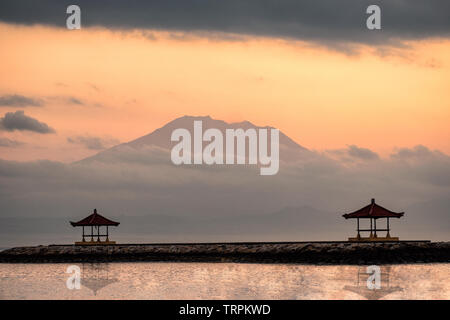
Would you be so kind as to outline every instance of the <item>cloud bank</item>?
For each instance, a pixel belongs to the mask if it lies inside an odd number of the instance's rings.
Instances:
[[[404,40],[415,40],[450,36],[450,20],[447,15],[450,10],[450,2],[443,0],[408,0],[372,1],[340,0],[297,1],[287,0],[230,0],[226,1],[212,0],[195,0],[141,1],[137,0],[123,1],[117,0],[108,2],[87,0],[80,0],[76,2],[82,9],[82,27],[99,26],[114,29],[152,29],[197,32],[252,35],[303,40],[325,44],[348,43],[355,43],[375,45],[386,44],[398,44]],[[0,21],[30,25],[35,24],[43,24],[61,27],[65,27],[66,7],[74,2],[66,0],[44,0],[40,1],[24,0],[5,0],[0,2]],[[382,30],[377,32],[366,30],[366,8],[373,4],[379,5],[382,10]]]
[[[30,217],[81,218],[94,208],[98,208],[108,216],[119,217],[125,226],[130,220],[126,217],[141,217],[142,224],[149,227],[152,233],[186,235],[188,226],[198,235],[222,233],[225,223],[230,233],[240,231],[244,237],[251,228],[263,237],[267,230],[277,230],[279,237],[287,238],[312,229],[317,237],[327,238],[342,227],[349,227],[351,233],[354,226],[342,220],[341,214],[366,205],[373,196],[381,204],[395,211],[405,211],[407,216],[394,229],[408,238],[433,237],[443,239],[450,230],[450,218],[448,214],[448,200],[450,196],[450,157],[422,146],[401,150],[413,153],[418,149],[428,150],[408,158],[368,159],[349,165],[317,153],[295,163],[282,163],[278,175],[266,177],[259,175],[257,166],[174,166],[170,161],[170,152],[157,147],[134,148],[126,144],[101,152],[101,157],[95,157],[73,164],[48,161],[18,162],[0,160],[0,217],[22,217],[24,222]],[[295,224],[296,228],[286,227]]]
[[[90,150],[101,150],[105,149],[114,145],[116,145],[120,142],[116,139],[110,138],[104,138],[92,136],[76,136],[72,137],[68,137],[67,140],[70,143],[75,144],[79,144]]]

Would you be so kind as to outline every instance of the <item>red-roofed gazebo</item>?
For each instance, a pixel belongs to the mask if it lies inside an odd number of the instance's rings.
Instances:
[[[94,209],[93,213],[87,217],[77,222],[69,222],[73,227],[82,226],[82,242],[75,242],[76,245],[107,244],[115,244],[115,241],[109,241],[109,226],[118,226],[120,223],[108,219],[97,213],[97,209]],[[106,234],[100,234],[100,226],[106,226]],[[85,227],[91,227],[91,233],[86,235],[85,231]],[[86,241],[85,237],[91,237],[90,241]],[[94,226],[97,231],[97,234],[94,234]],[[105,241],[101,241],[101,237],[105,237]],[[94,241],[94,237],[97,237],[96,241]]]
[[[390,231],[389,218],[399,218],[403,216],[405,212],[399,212],[399,213],[391,211],[375,203],[375,199],[371,199],[371,203],[368,205],[360,209],[350,213],[345,214],[342,216],[346,219],[357,219],[357,238],[349,238],[349,241],[397,241],[400,239],[397,237],[390,237]],[[376,221],[381,218],[387,218],[386,229],[377,229]],[[370,219],[370,229],[360,229],[360,223],[359,219]],[[377,231],[387,231],[386,237],[378,237]],[[369,237],[361,237],[360,232],[370,232]]]

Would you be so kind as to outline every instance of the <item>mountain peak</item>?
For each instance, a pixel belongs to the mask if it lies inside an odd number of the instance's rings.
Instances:
[[[138,150],[143,148],[155,146],[167,150],[171,150],[174,144],[171,140],[172,133],[175,129],[184,128],[193,133],[194,121],[202,121],[203,130],[214,128],[218,129],[224,133],[226,129],[236,129],[241,128],[245,130],[252,128],[256,129],[267,128],[273,128],[268,126],[263,127],[257,126],[246,120],[240,122],[230,123],[224,121],[211,118],[209,115],[203,116],[198,116],[184,115],[173,120],[161,127],[146,135],[126,143],[121,144],[103,151],[87,159],[92,159],[97,157],[97,155],[113,152],[125,152],[122,146]],[[280,130],[279,142],[284,154],[289,158],[291,157],[286,155],[291,151],[295,153],[300,152],[307,151],[307,149],[299,145],[287,136]]]
[[[211,120],[213,119],[209,116],[211,115],[203,116],[198,116],[186,115],[182,116],[184,117],[177,118],[174,120],[182,119],[186,119],[203,120]]]

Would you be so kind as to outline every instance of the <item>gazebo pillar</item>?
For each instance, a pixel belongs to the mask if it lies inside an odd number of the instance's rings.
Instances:
[[[360,222],[358,217],[357,220],[357,237],[358,239],[362,238],[360,236]]]
[[[378,219],[374,218],[374,238],[377,238],[377,233],[376,220]]]
[[[390,238],[390,230],[389,217],[387,217],[387,233],[386,237],[389,238]]]

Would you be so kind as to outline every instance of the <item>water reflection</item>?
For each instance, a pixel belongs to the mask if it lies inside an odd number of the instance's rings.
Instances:
[[[109,285],[119,281],[116,277],[111,277],[109,273],[110,273],[110,263],[83,263],[81,267],[81,285],[86,287],[90,289],[96,297],[97,292]]]
[[[356,279],[355,284],[349,285],[345,285],[342,289],[353,292],[369,300],[378,300],[392,293],[404,290],[400,287],[395,285],[391,286],[390,280],[391,266],[379,266],[380,270],[379,276],[380,278],[379,288],[375,287],[376,286],[369,287],[368,282],[371,282],[371,276],[374,276],[374,272],[367,268],[370,266],[358,266],[356,273]]]
[[[381,289],[371,290],[367,288],[367,280],[370,275],[366,271],[367,266],[352,266],[346,265],[328,266],[272,264],[214,263],[142,263],[78,264],[81,271],[81,289],[69,290],[65,284],[70,274],[65,272],[69,264],[0,264],[0,299],[450,299],[450,264],[424,264],[381,266]]]

